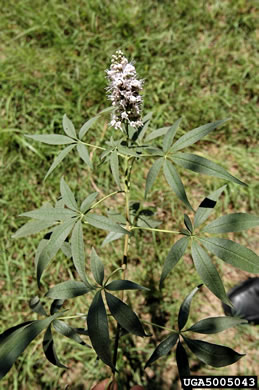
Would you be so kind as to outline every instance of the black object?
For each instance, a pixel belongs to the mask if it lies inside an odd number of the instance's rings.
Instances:
[[[233,304],[233,309],[225,304],[222,304],[224,311],[226,315],[234,316],[238,316],[247,320],[255,324],[259,324],[259,276],[254,278],[250,278],[238,285],[231,289],[227,294],[229,298]]]

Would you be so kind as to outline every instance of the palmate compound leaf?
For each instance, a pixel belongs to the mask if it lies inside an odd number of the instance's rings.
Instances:
[[[63,124],[63,128],[65,132],[68,136],[73,138],[77,138],[75,128],[71,120],[68,118],[66,114],[64,114],[62,124]]]
[[[180,118],[171,126],[165,135],[163,141],[163,152],[166,153],[170,148],[172,144],[176,133],[179,126],[181,122],[181,118]]]
[[[63,321],[57,319],[53,321],[53,326],[56,331],[66,337],[72,340],[81,345],[89,346],[82,340],[82,339],[76,331],[76,330],[71,327]]]
[[[92,274],[93,274],[95,281],[100,285],[102,285],[104,277],[104,267],[102,262],[100,258],[97,254],[94,248],[92,248],[91,255],[91,261],[90,265]]]
[[[88,120],[81,128],[79,132],[79,139],[81,140],[88,131],[95,123],[99,117],[99,115],[96,116]]]
[[[230,365],[238,361],[242,357],[246,355],[240,354],[236,352],[231,348],[220,345],[214,344],[199,340],[195,340],[187,338],[188,337],[183,336],[186,343],[190,349],[198,358],[200,360],[205,363],[214,367],[222,367]]]
[[[183,237],[174,244],[170,250],[166,258],[163,268],[160,280],[160,290],[162,287],[163,283],[165,279],[173,268],[183,256],[186,250],[188,245],[189,239],[188,237]]]
[[[217,164],[201,156],[188,153],[177,153],[173,155],[173,161],[180,166],[195,172],[198,173],[206,174],[210,176],[216,177],[236,183],[242,185],[246,186],[246,184],[233,176],[223,168]]]
[[[232,265],[245,271],[253,273],[259,273],[259,256],[257,256],[255,252],[239,244],[227,239],[212,237],[208,238],[202,237],[198,237],[207,250],[208,250],[221,259],[227,263]]]
[[[119,165],[119,160],[118,155],[116,151],[113,151],[110,155],[110,166],[113,177],[118,187],[121,188],[120,182]]]
[[[54,342],[51,330],[51,326],[48,326],[48,327],[44,335],[43,342],[43,350],[46,357],[49,362],[58,367],[67,369],[69,367],[67,367],[61,363],[56,354],[55,345],[54,347]]]
[[[225,190],[226,186],[226,184],[218,189],[209,194],[201,203],[198,208],[195,214],[194,221],[194,228],[196,228],[206,221],[213,211],[218,199],[223,191]]]
[[[83,234],[82,224],[80,220],[78,221],[77,221],[73,229],[71,237],[71,247],[73,262],[76,269],[81,279],[86,285],[86,286],[91,288],[91,285],[88,280],[86,274],[85,253]]]
[[[77,217],[77,213],[72,210],[66,209],[59,207],[55,208],[48,206],[47,207],[43,206],[44,207],[20,214],[19,216],[24,216],[32,218],[34,218],[37,220],[47,221],[52,223],[58,221],[63,221],[73,217]]]
[[[110,232],[105,238],[102,243],[101,247],[102,247],[113,241],[121,238],[125,234],[113,232]]]
[[[63,177],[62,176],[60,183],[60,192],[65,205],[69,207],[71,209],[77,211],[78,209],[77,203],[75,199],[75,197],[73,193],[68,185],[65,181]]]
[[[52,164],[49,169],[44,178],[44,182],[47,178],[53,171],[63,160],[68,154],[76,145],[77,144],[73,144],[68,146],[60,152],[54,160]]]
[[[56,254],[70,233],[76,221],[70,218],[60,225],[54,228],[50,239],[46,246],[43,249],[39,256],[36,266],[37,280],[38,286],[40,286],[40,280],[43,272],[51,260]]]
[[[196,269],[203,282],[211,291],[211,292],[223,302],[228,305],[232,305],[230,301],[226,294],[224,286],[218,272],[215,266],[212,262],[206,251],[194,240],[192,243],[192,256],[194,263]]]
[[[153,131],[149,134],[147,136],[145,139],[145,142],[147,142],[154,139],[159,137],[165,135],[171,127],[172,126],[167,126],[169,127],[164,127],[157,129]]]
[[[248,322],[249,321],[243,319],[232,317],[211,317],[199,321],[186,330],[186,331],[190,331],[198,333],[207,334],[213,334],[221,332],[229,328],[242,324],[247,324]]]
[[[88,150],[86,146],[80,142],[78,142],[77,146],[77,150],[79,155],[81,158],[89,167],[91,170],[93,167],[92,162],[89,155]]]
[[[184,300],[180,307],[180,309],[178,315],[178,326],[180,332],[186,324],[189,316],[190,307],[192,300],[193,297],[197,292],[202,285],[201,283],[200,285],[195,288],[191,291]]]
[[[129,231],[123,228],[118,224],[114,223],[111,219],[104,216],[91,213],[88,213],[85,217],[85,219],[89,224],[93,226],[101,229],[118,233],[129,234]]]
[[[2,379],[7,373],[9,371],[16,360],[31,342],[35,338],[46,328],[47,328],[56,317],[58,315],[54,315],[39,321],[35,321],[28,323],[23,324],[16,326],[16,330],[8,334],[7,337],[0,337],[1,342],[0,343],[0,379]]]
[[[47,314],[41,302],[40,303],[40,298],[38,296],[34,296],[34,297],[30,299],[29,304],[31,310],[38,314],[42,315],[47,316]]]
[[[178,139],[174,144],[172,149],[173,151],[177,151],[182,149],[195,143],[204,137],[216,128],[230,119],[227,119],[229,118],[222,120],[220,120],[203,125],[188,132]]]
[[[259,225],[259,217],[255,215],[251,215],[246,213],[234,213],[232,214],[225,215],[216,219],[210,223],[202,229],[203,232],[212,233],[221,233],[234,232],[238,232],[249,229],[255,227]]]
[[[86,213],[87,210],[89,210],[99,193],[98,192],[94,192],[94,193],[89,194],[84,200],[81,205],[80,207],[80,211],[83,213]]]
[[[83,295],[93,290],[95,288],[90,288],[85,285],[85,283],[77,281],[71,280],[60,283],[49,289],[46,295],[48,297],[49,297],[53,299],[62,299],[62,300],[76,297],[82,295]]]
[[[193,211],[192,207],[190,204],[185,191],[184,186],[179,175],[177,171],[173,165],[169,160],[165,159],[164,160],[163,168],[165,177],[169,185],[176,194],[179,199],[191,210]]]
[[[160,158],[156,160],[151,167],[148,173],[146,181],[145,194],[145,198],[146,198],[158,175],[160,171],[163,164],[163,158]]]
[[[91,304],[88,312],[87,321],[88,331],[91,342],[94,349],[100,359],[114,370],[116,370],[112,362],[112,358],[110,346],[110,340],[108,326],[107,316],[101,293],[101,291],[98,291],[95,296]]]
[[[110,284],[105,285],[105,289],[112,291],[131,290],[150,290],[138,284],[128,280],[115,280],[109,283]]]
[[[188,376],[190,376],[190,371],[187,353],[186,352],[181,342],[179,340],[177,345],[176,352],[176,359],[179,375],[180,378]]]
[[[179,337],[179,334],[175,332],[170,334],[158,345],[145,365],[145,368],[149,366],[158,359],[163,356],[169,354],[169,353],[176,343]]]
[[[109,308],[112,315],[123,329],[126,329],[128,332],[138,336],[143,337],[147,336],[139,319],[129,306],[116,297],[105,291],[106,300]]]
[[[31,220],[18,229],[12,236],[12,238],[19,238],[26,237],[30,235],[36,234],[48,228],[53,225],[53,221],[49,220]]]
[[[75,140],[63,135],[53,134],[46,134],[42,135],[24,135],[28,138],[30,138],[36,141],[52,145],[59,145],[70,144],[75,142]]]

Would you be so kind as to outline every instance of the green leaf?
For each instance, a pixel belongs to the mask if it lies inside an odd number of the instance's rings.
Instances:
[[[52,316],[41,320],[32,322],[24,326],[21,326],[11,333],[5,339],[1,341],[0,348],[0,380],[5,376],[17,359],[31,342],[35,338],[46,328],[48,327],[55,317],[56,316]]]
[[[185,342],[193,353],[203,362],[214,367],[222,367],[233,364],[241,358],[245,354],[240,354],[231,349],[231,348],[220,345],[214,344],[199,340],[195,340],[184,337]]]
[[[130,333],[134,334],[138,336],[143,337],[147,336],[139,319],[129,306],[116,297],[105,291],[106,300],[109,308],[112,315],[123,329],[125,329]]]
[[[203,125],[188,132],[178,139],[173,146],[173,151],[177,151],[182,149],[195,143],[204,137],[212,131],[217,127],[224,123],[230,119],[223,119],[225,120],[220,120]]]
[[[88,311],[87,322],[89,336],[93,347],[97,354],[100,359],[114,370],[116,370],[112,362],[112,359],[110,347],[110,341],[109,334],[107,317],[106,312],[101,293],[102,292],[98,291],[95,296]]]
[[[68,368],[60,362],[56,354],[53,337],[52,338],[51,326],[49,326],[46,331],[44,335],[43,342],[43,350],[46,357],[48,361],[52,363],[54,365],[61,368]]]
[[[215,266],[210,259],[210,258],[203,248],[199,246],[197,242],[193,240],[192,247],[192,255],[195,267],[202,280],[207,287],[211,290],[214,295],[218,297],[221,301],[228,305],[232,305],[228,297],[227,297],[225,289],[221,279]]]
[[[116,232],[118,233],[129,234],[129,231],[128,231],[117,224],[112,222],[109,218],[99,215],[91,213],[88,213],[85,218],[88,223],[93,226],[97,228],[99,228],[105,230]]]
[[[40,142],[52,145],[56,145],[69,144],[73,143],[76,141],[68,137],[63,135],[53,134],[46,134],[42,135],[24,135],[27,137]]]
[[[12,235],[12,238],[17,238],[26,237],[30,235],[35,234],[43,230],[44,230],[53,225],[53,221],[39,220],[33,220],[28,222],[18,229],[15,234]]]
[[[88,280],[86,276],[85,263],[85,252],[83,234],[82,225],[81,221],[77,221],[72,232],[71,241],[71,246],[73,262],[76,269],[80,277],[87,287],[91,288],[91,285]]]
[[[227,185],[224,185],[209,195],[202,201],[197,210],[194,219],[194,228],[198,227],[199,226],[204,222],[207,220],[207,219],[211,214],[221,193],[225,190],[226,186]]]
[[[178,262],[181,258],[185,252],[188,245],[189,239],[188,237],[183,237],[174,244],[170,250],[166,258],[163,268],[160,280],[160,290],[162,287],[163,282],[167,276],[173,268]]]
[[[52,302],[50,310],[51,315],[52,315],[58,312],[62,307],[65,301],[64,299],[56,299]]]
[[[223,216],[222,216],[213,221],[203,228],[202,232],[215,233],[238,232],[249,229],[255,227],[259,225],[259,217],[255,215],[252,215],[244,213],[235,213]]]
[[[52,164],[44,178],[44,182],[47,178],[53,171],[63,160],[67,155],[75,146],[75,144],[71,145],[70,145],[61,151],[54,160]]]
[[[242,185],[246,186],[246,184],[241,181],[233,176],[229,173],[223,168],[217,164],[201,156],[187,153],[177,153],[173,155],[175,163],[185,168],[195,172],[205,174],[223,179]]]
[[[46,207],[41,207],[41,208],[27,212],[21,214],[18,216],[24,216],[40,220],[48,221],[48,223],[57,221],[61,221],[69,219],[78,215],[72,210],[60,208]]]
[[[70,243],[69,243],[65,241],[62,245],[61,248],[60,248],[63,253],[68,259],[72,258],[72,253]]]
[[[121,238],[125,234],[113,232],[111,232],[109,233],[108,234],[103,241],[101,246],[103,247],[104,246],[109,243],[113,241]]]
[[[36,297],[31,298],[29,302],[29,307],[30,305],[31,310],[38,314],[40,314],[46,316],[47,316],[47,314],[38,296],[34,296]]]
[[[121,188],[119,174],[119,163],[118,156],[116,151],[113,151],[110,156],[110,165],[112,173],[113,176],[115,181],[119,188]]]
[[[171,162],[167,160],[164,160],[164,167],[163,165],[164,170],[164,174],[167,181],[169,185],[176,194],[179,199],[190,209],[193,210],[188,200],[183,184],[179,175],[175,168]]]
[[[88,131],[95,123],[96,121],[99,117],[98,115],[88,120],[81,128],[79,132],[79,139],[82,139],[84,136]]]
[[[189,315],[190,307],[193,297],[197,292],[202,285],[201,283],[200,285],[193,289],[186,297],[181,305],[178,315],[178,323],[179,331],[186,325]]]
[[[74,225],[75,220],[68,220],[54,229],[50,239],[48,243],[44,248],[40,254],[37,264],[37,279],[38,287],[40,284],[40,280],[43,272],[51,260],[56,254],[70,233]]]
[[[176,358],[179,375],[180,378],[188,376],[190,376],[190,371],[187,353],[186,352],[181,342],[179,340],[177,345],[176,352]]]
[[[92,193],[85,198],[80,207],[80,211],[83,213],[84,213],[89,209],[90,209],[91,206],[95,200],[99,193],[97,192],[93,192],[95,193]]]
[[[169,354],[169,353],[176,343],[179,337],[179,334],[177,333],[172,333],[158,345],[145,365],[145,368],[149,366],[155,361],[161,357],[165,355]]]
[[[65,205],[69,207],[71,209],[77,211],[78,209],[77,203],[75,199],[74,195],[70,188],[65,181],[63,177],[62,176],[60,183],[60,190],[62,198],[64,201]]]
[[[20,324],[14,326],[10,328],[9,328],[2,333],[0,335],[0,349],[1,347],[1,346],[5,341],[7,338],[8,337],[12,334],[17,330],[26,326],[27,325],[31,324],[36,321],[27,321]]]
[[[76,297],[87,293],[93,289],[91,287],[91,289],[85,285],[85,283],[72,280],[71,280],[60,283],[49,289],[49,290],[46,295],[46,296],[51,298],[54,299],[67,299]]]
[[[227,263],[248,272],[255,273],[259,273],[259,257],[251,250],[245,247],[230,240],[221,238],[203,238],[199,237],[199,239],[208,250],[221,259]]]
[[[92,169],[93,168],[92,163],[90,159],[90,158],[87,147],[83,144],[82,143],[78,143],[77,146],[77,150],[79,154],[79,155],[84,162]]]
[[[163,158],[158,158],[153,164],[148,173],[146,181],[145,196],[146,199],[148,193],[153,185],[159,173],[163,163]]]
[[[81,345],[86,345],[86,344],[77,333],[73,328],[68,325],[63,321],[59,320],[54,320],[53,322],[53,326],[57,332],[71,339]]]
[[[100,258],[97,254],[94,248],[92,248],[91,255],[91,262],[90,267],[91,265],[91,271],[93,275],[96,282],[100,285],[102,285],[104,277],[104,267],[102,262]]]
[[[144,117],[143,120],[143,122],[144,124],[139,133],[137,138],[140,140],[142,140],[144,136],[149,125],[150,121],[152,117],[152,112],[147,113]],[[135,140],[134,137],[133,140]]]
[[[104,286],[108,290],[112,291],[129,290],[150,290],[136,283],[132,282],[128,280],[115,280]]]
[[[193,232],[193,228],[192,223],[188,215],[186,214],[184,214],[184,223],[189,232],[191,233]]]
[[[180,118],[171,126],[164,137],[163,142],[163,150],[166,154],[170,148],[172,144],[177,130],[180,124],[181,120],[181,118]]]
[[[154,139],[159,137],[165,135],[171,127],[172,126],[168,126],[168,127],[159,128],[159,129],[153,131],[145,138],[145,142],[147,142]]]
[[[68,136],[73,138],[77,138],[75,128],[72,122],[67,116],[68,115],[64,114],[63,119],[63,128],[65,132]]]
[[[185,331],[192,331],[197,333],[208,334],[213,334],[221,332],[229,328],[242,324],[246,324],[248,323],[246,320],[238,318],[230,317],[211,317],[199,321],[188,329]]]

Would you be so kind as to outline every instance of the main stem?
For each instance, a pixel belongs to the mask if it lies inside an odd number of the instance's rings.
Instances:
[[[129,162],[130,158],[126,157],[125,160],[125,168],[124,185],[125,191],[124,189],[125,195],[125,214],[127,222],[126,229],[130,229],[130,224],[129,201],[130,179],[134,159],[131,159],[131,164],[129,164]],[[124,240],[124,247],[122,263],[123,273],[123,278],[125,281],[127,268],[128,258],[129,236],[130,235],[126,234]],[[117,324],[114,347],[113,362],[114,367],[116,367],[117,358],[119,342],[120,334],[120,326],[121,325]],[[121,298],[123,301],[124,292],[123,290],[121,293]],[[115,376],[115,372],[113,372],[113,380]]]

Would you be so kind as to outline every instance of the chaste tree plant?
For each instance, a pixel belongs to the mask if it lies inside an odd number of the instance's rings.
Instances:
[[[64,149],[57,156],[46,174],[46,179],[69,153],[74,149],[89,168],[93,169],[88,150],[91,148],[100,153],[100,164],[108,164],[117,189],[98,200],[98,192],[91,192],[80,205],[64,178],[60,182],[60,197],[55,205],[45,204],[40,208],[20,214],[31,219],[14,234],[13,238],[21,238],[44,231],[48,232],[39,243],[35,258],[36,278],[40,290],[43,274],[58,251],[62,250],[64,256],[71,257],[79,280],[66,280],[43,292],[51,301],[48,313],[37,295],[29,301],[30,308],[42,318],[15,325],[0,334],[0,378],[4,377],[24,350],[39,334],[43,333],[43,351],[47,359],[57,367],[66,368],[56,355],[53,330],[88,348],[93,348],[97,358],[111,369],[111,381],[116,382],[118,349],[122,338],[132,335],[148,339],[151,335],[147,329],[148,323],[136,314],[127,299],[130,290],[139,290],[145,294],[146,288],[135,281],[128,280],[127,266],[130,261],[130,240],[134,237],[138,240],[140,230],[176,235],[177,237],[164,262],[158,287],[162,289],[170,273],[190,247],[193,263],[202,282],[220,301],[232,307],[217,269],[211,260],[208,252],[234,267],[253,273],[259,273],[259,258],[253,251],[233,241],[216,235],[228,232],[239,232],[259,225],[259,217],[243,213],[235,213],[222,216],[209,223],[206,222],[224,189],[225,185],[205,197],[197,209],[193,209],[176,166],[201,174],[205,174],[244,186],[247,185],[214,162],[185,150],[227,121],[220,120],[197,127],[175,140],[181,120],[177,120],[172,126],[164,127],[151,132],[147,132],[151,117],[150,113],[142,118],[142,99],[140,92],[143,87],[143,81],[138,79],[134,65],[128,61],[121,51],[117,51],[107,72],[109,82],[108,93],[112,106],[86,122],[77,133],[71,120],[65,114],[63,118],[64,135],[55,134],[43,135],[26,135],[32,140],[52,145],[64,145]],[[149,366],[159,358],[170,353],[176,345],[175,354],[180,378],[190,376],[190,372],[186,347],[203,362],[215,368],[233,364],[243,356],[228,347],[211,343],[192,337],[192,333],[211,334],[219,332],[236,325],[247,323],[244,319],[235,316],[205,318],[186,329],[192,299],[202,285],[192,290],[180,306],[176,328],[170,330],[146,361],[145,367]],[[158,228],[161,223],[152,219],[149,213],[143,212],[139,203],[132,204],[130,197],[133,165],[140,169],[146,159],[154,160],[146,178],[145,193],[146,198],[158,176],[161,172],[172,192],[194,216],[193,221],[188,214],[184,214],[183,220],[185,227],[175,231]],[[108,232],[103,244],[107,245],[115,240],[124,240],[124,246],[121,261],[113,272],[106,273],[97,248],[92,248],[90,259],[91,278],[86,272],[88,260],[85,253],[85,238],[89,225]],[[87,142],[87,133],[105,111],[112,114],[110,125],[114,128],[114,135],[102,145],[95,145]],[[65,299],[71,301],[81,295],[86,295],[86,304],[78,321],[87,321],[82,327],[74,328],[67,323],[64,306]],[[104,201],[112,197],[116,199],[117,194],[124,194],[124,208],[103,216],[97,210]],[[116,322],[116,333],[110,338],[110,322]]]

